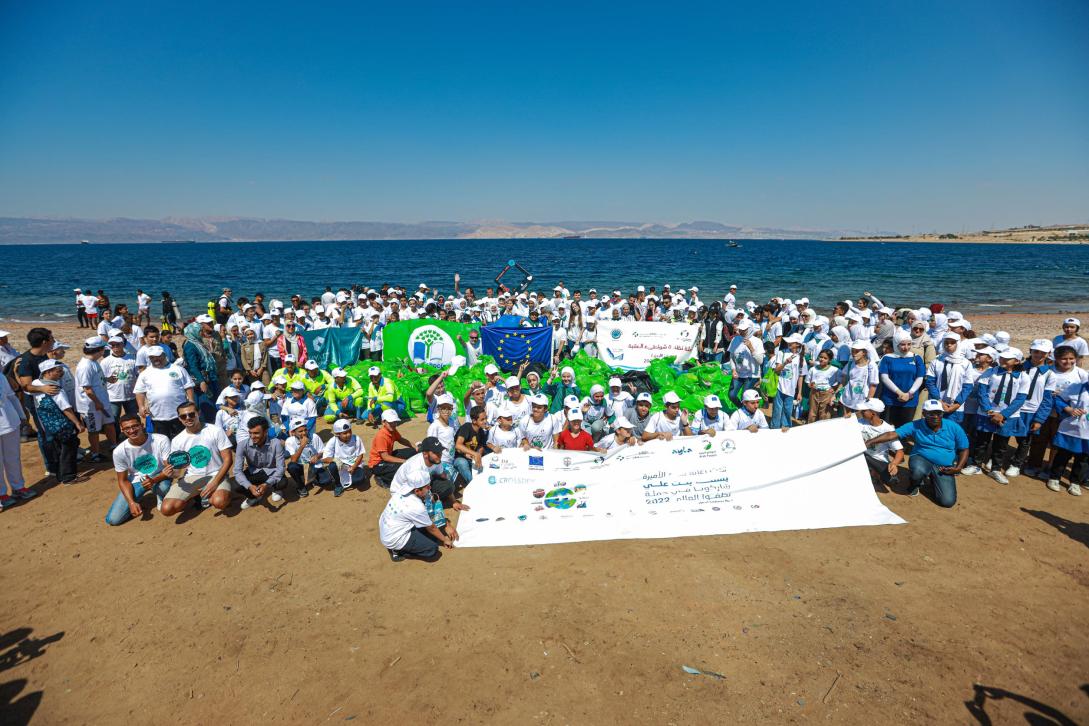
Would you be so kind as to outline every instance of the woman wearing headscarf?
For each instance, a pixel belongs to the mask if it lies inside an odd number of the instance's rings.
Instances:
[[[918,400],[918,393],[924,384],[926,369],[922,357],[914,352],[911,336],[900,328],[895,328],[892,333],[893,345],[893,352],[883,357],[879,365],[879,374],[882,387],[880,398],[885,405],[884,419],[896,428],[913,420]]]
[[[929,364],[937,355],[934,343],[930,336],[927,333],[927,324],[924,320],[917,319],[912,322],[909,331],[912,347],[915,353],[922,357],[924,364]]]
[[[850,334],[847,328],[841,325],[837,325],[831,329],[830,339],[832,344],[830,347],[833,353],[833,365],[841,369],[850,362],[851,358],[850,346],[851,340]]]
[[[846,416],[858,410],[862,404],[874,396],[879,380],[878,366],[875,361],[876,356],[868,342],[858,339],[850,344],[851,361],[840,371],[841,392],[840,403],[844,406]]]
[[[212,327],[211,317],[205,314],[200,316],[184,328],[183,354],[186,366],[196,386],[196,402],[203,421],[209,424],[214,423],[216,412],[214,402],[218,395],[220,382],[226,380],[226,358],[222,340]]]
[[[945,419],[961,424],[964,417],[961,409],[971,392],[972,386],[967,380],[970,367],[969,360],[959,351],[960,335],[947,331],[942,338],[942,353],[928,366],[925,383],[929,398],[940,401],[943,406]]]

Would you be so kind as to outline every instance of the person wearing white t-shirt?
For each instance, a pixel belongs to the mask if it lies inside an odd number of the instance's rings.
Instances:
[[[548,398],[543,394],[537,394],[527,397],[531,405],[531,414],[519,422],[518,429],[521,447],[526,450],[533,448],[541,450],[554,448],[556,437],[563,428],[563,424],[548,412]]]
[[[126,351],[125,340],[116,336],[110,339],[109,344],[112,353],[99,361],[107,381],[107,391],[113,417],[117,422],[122,414],[135,415],[138,411],[134,391],[136,379],[136,367],[134,357]]]
[[[633,434],[634,426],[625,416],[620,415],[616,417],[613,423],[614,433],[608,434],[602,437],[596,444],[598,448],[603,449],[608,453],[625,446],[635,446],[642,445],[642,441]]]
[[[642,437],[644,441],[659,439],[669,441],[676,436],[691,436],[692,432],[686,414],[680,410],[680,396],[673,391],[669,391],[663,396],[664,410],[653,414],[644,431]]]
[[[114,419],[109,403],[107,384],[116,381],[107,379],[99,362],[105,352],[106,344],[99,336],[86,339],[83,350],[83,356],[76,369],[76,395],[75,408],[82,418],[87,429],[91,454],[87,460],[90,464],[104,461],[105,457],[99,450],[99,434],[104,433],[111,447],[116,444],[116,433],[113,425]]]
[[[137,293],[137,317],[135,323],[137,326],[141,326],[150,324],[150,310],[151,296],[147,294],[142,290],[138,288]]]
[[[137,377],[133,391],[136,398],[139,415],[151,418],[153,431],[169,437],[177,436],[184,428],[177,415],[177,407],[187,400],[191,402],[195,401],[194,383],[188,372],[184,368],[174,365],[167,365],[167,354],[161,346],[152,346],[148,351],[149,367],[145,368]]]
[[[180,452],[184,452],[189,463],[175,469],[173,482],[164,499],[161,510],[165,516],[172,516],[180,512],[191,498],[199,497],[201,507],[213,506],[221,511],[230,504],[232,483],[228,476],[232,469],[234,461],[234,451],[226,434],[217,426],[201,423],[195,402],[187,401],[178,407],[177,414],[185,429],[171,441],[171,453],[168,457],[168,461]]]
[[[304,418],[308,423],[308,434],[313,438],[318,412],[315,401],[307,395],[306,387],[302,380],[295,379],[290,385],[289,394],[281,404],[280,416],[285,419]]]
[[[338,497],[342,495],[344,490],[352,487],[355,483],[354,479],[358,475],[361,480],[367,476],[367,468],[363,465],[366,449],[361,439],[351,431],[351,422],[345,419],[340,419],[333,423],[333,436],[326,442],[322,455],[322,463],[326,464],[334,485],[334,496]]]
[[[392,561],[399,562],[409,557],[432,561],[438,559],[438,545],[451,549],[457,536],[456,532],[448,535],[433,523],[426,502],[430,502],[431,474],[426,471],[417,471],[404,486],[401,494],[392,494],[379,519],[380,540],[387,549]]]
[[[708,435],[714,437],[717,432],[729,430],[729,417],[722,413],[722,404],[720,398],[714,394],[708,394],[704,399],[704,406],[694,415],[691,430],[698,435]]]
[[[899,484],[899,467],[903,462],[904,456],[903,447],[898,438],[894,440],[867,448],[864,454],[871,473],[887,486],[891,487]],[[866,441],[879,435],[895,430],[894,426],[880,418],[886,407],[881,399],[871,398],[858,409],[859,413],[863,439]]]
[[[1063,321],[1062,330],[1062,335],[1056,336],[1052,342],[1055,349],[1061,346],[1067,346],[1073,348],[1077,355],[1077,361],[1078,365],[1082,365],[1089,356],[1089,343],[1083,338],[1079,336],[1080,326],[1080,321],[1078,318],[1070,317]]]
[[[760,395],[757,391],[749,389],[742,394],[742,405],[730,417],[730,430],[747,430],[754,433],[760,430],[768,428],[768,423],[763,413],[759,408],[760,402]]]
[[[452,394],[444,392],[434,396],[434,419],[428,427],[426,436],[435,438],[443,445],[442,464],[447,471],[448,476],[453,479],[456,474],[453,464],[456,434],[458,426],[453,416],[455,401]]]
[[[82,302],[84,306],[87,319],[89,324],[88,327],[97,329],[99,321],[98,296],[89,293],[82,295]]]
[[[141,518],[145,511],[139,500],[147,493],[154,490],[159,507],[169,490],[173,469],[167,461],[171,448],[171,442],[166,436],[154,433],[148,434],[139,417],[126,414],[120,418],[120,431],[127,437],[114,450],[112,455],[119,491],[104,519],[108,525],[117,526],[133,518]]]
[[[773,413],[770,427],[775,428],[791,427],[793,406],[800,402],[802,390],[800,383],[808,371],[804,358],[802,336],[794,332],[786,338],[789,350],[776,350],[771,363],[777,375],[778,384],[776,396],[773,403]]]
[[[299,498],[308,497],[310,484],[318,479],[321,456],[325,446],[320,438],[309,436],[306,429],[306,420],[300,418],[285,422],[290,434],[284,442],[285,456],[285,469],[296,485]]]

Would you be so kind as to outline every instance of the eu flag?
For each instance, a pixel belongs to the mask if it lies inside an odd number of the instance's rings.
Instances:
[[[515,371],[523,361],[540,362],[547,366],[551,364],[552,329],[548,326],[530,328],[486,326],[480,328],[481,335],[482,352],[495,358],[497,364],[503,371]]]

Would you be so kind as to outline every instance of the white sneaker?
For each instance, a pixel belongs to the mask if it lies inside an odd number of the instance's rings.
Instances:
[[[1080,496],[1082,492],[1079,484],[1075,483],[1071,483],[1068,489],[1069,494],[1076,496]]]
[[[997,470],[994,470],[990,472],[989,476],[993,479],[998,483],[1004,485],[1009,484],[1009,481],[1005,475],[1001,471]]]
[[[273,492],[270,496],[270,502],[275,503],[279,503],[283,501],[284,497],[278,492]]]
[[[258,498],[248,498],[243,501],[240,508],[244,510],[258,505],[260,501]]]
[[[1005,472],[1006,477],[1011,477],[1020,476],[1021,472],[1020,468],[1016,466],[1010,466]]]
[[[156,495],[157,504],[157,508],[160,513],[162,512],[162,507],[164,502],[164,498],[161,496]]]
[[[968,465],[962,469],[961,474],[970,476],[979,474],[981,470],[979,466],[973,465]]]
[[[1059,480],[1055,479],[1049,479],[1046,484],[1047,488],[1052,491],[1058,492],[1061,491],[1061,486]]]

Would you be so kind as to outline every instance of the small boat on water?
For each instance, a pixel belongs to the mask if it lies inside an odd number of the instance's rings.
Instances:
[[[729,248],[740,248],[743,246],[741,245],[735,241],[729,241],[726,246]]]
[[[88,245],[90,244],[89,240],[85,239],[81,239],[80,242],[81,245]]]

